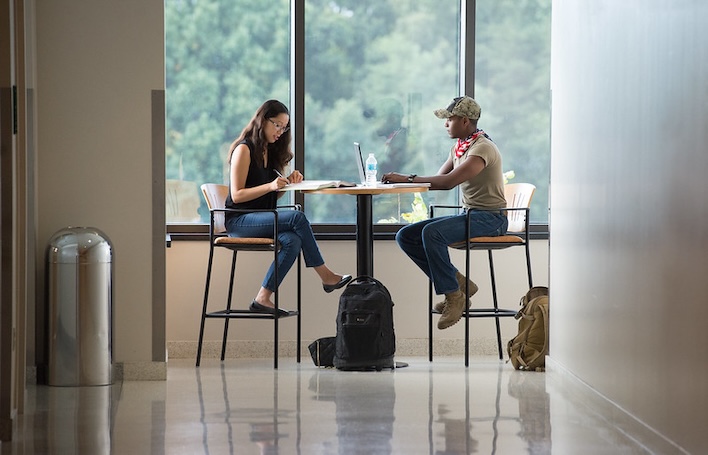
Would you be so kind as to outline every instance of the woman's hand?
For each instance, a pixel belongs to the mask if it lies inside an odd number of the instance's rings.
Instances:
[[[303,181],[304,180],[304,176],[298,170],[294,170],[288,177],[288,180],[292,183],[298,183]]]
[[[284,187],[288,184],[292,182],[282,177],[278,177],[272,181],[269,185],[269,189],[272,191],[278,191]]]

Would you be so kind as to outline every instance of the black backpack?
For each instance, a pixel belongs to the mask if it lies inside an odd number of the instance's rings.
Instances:
[[[381,282],[369,276],[359,276],[348,284],[340,296],[337,320],[337,329],[335,347],[334,366],[341,370],[365,370],[374,369],[378,371],[385,368],[395,368],[394,356],[395,350],[395,337],[393,325],[393,303],[389,292]]]

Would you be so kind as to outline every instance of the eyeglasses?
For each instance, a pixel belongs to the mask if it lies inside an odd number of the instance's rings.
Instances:
[[[285,126],[278,123],[270,119],[267,120],[270,122],[275,126],[276,130],[277,131],[284,134],[285,133],[288,131],[289,131],[290,127],[286,125]]]

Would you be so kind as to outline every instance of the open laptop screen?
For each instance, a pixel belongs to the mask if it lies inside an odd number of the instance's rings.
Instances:
[[[359,174],[360,182],[362,185],[366,184],[365,169],[364,162],[361,150],[360,143],[354,141],[354,150],[358,173]]]

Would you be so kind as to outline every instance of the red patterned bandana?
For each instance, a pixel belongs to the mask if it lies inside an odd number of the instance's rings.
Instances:
[[[455,151],[455,155],[458,159],[467,151],[469,147],[479,136],[483,136],[489,139],[489,137],[482,129],[477,129],[473,134],[469,136],[464,140],[458,139],[457,143],[454,150]]]

